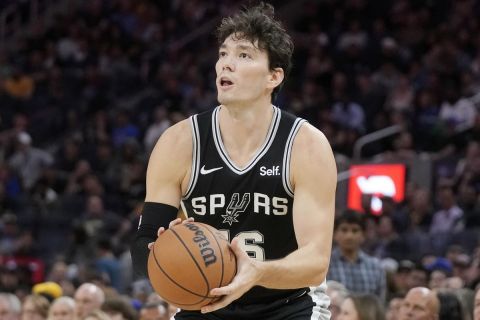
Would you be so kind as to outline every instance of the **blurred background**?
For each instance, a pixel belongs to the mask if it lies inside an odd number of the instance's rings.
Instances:
[[[52,281],[61,285],[63,294],[72,296],[79,284],[90,281],[129,299],[138,311],[151,291],[147,282],[132,282],[128,247],[135,230],[145,193],[145,170],[149,155],[158,137],[172,124],[217,105],[214,66],[217,56],[217,43],[213,33],[221,18],[238,9],[242,1],[186,0],[1,0],[0,11],[0,292],[10,292],[23,299],[35,284]],[[296,43],[292,73],[274,104],[306,119],[325,133],[333,148],[338,168],[337,215],[350,208],[364,213],[367,222],[362,250],[382,262],[387,272],[388,299],[418,284],[428,286],[433,270],[443,270],[441,286],[473,292],[480,277],[480,0],[309,0],[287,1],[270,1]],[[414,277],[412,282],[397,279],[402,277]]]

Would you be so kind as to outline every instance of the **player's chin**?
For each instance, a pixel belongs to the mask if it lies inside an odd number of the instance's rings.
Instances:
[[[225,94],[221,93],[220,92],[217,96],[217,99],[219,103],[223,105],[228,104],[234,102],[234,99]]]

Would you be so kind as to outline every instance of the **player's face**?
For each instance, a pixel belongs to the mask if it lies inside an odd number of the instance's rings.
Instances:
[[[216,82],[219,103],[223,105],[239,104],[248,104],[263,98],[270,98],[271,92],[275,86],[271,81],[273,74],[269,69],[269,62],[267,52],[259,49],[256,41],[254,46],[251,41],[244,39],[239,39],[231,34],[219,48],[219,56],[216,65]]]

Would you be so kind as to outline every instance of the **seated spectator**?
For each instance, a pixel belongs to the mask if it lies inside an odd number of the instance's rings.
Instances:
[[[326,293],[330,299],[329,310],[331,314],[331,320],[337,320],[340,313],[340,309],[343,302],[347,297],[349,293],[345,286],[340,283],[335,281],[329,280],[327,283],[327,288]]]
[[[403,301],[403,297],[399,296],[393,296],[388,303],[386,312],[385,316],[385,320],[397,320],[399,317],[400,309],[402,305]]]
[[[423,287],[417,287],[410,289],[403,301],[402,305],[400,309],[400,313],[399,320],[438,320],[439,313],[440,309],[440,303],[436,293],[427,288]]]
[[[475,291],[469,288],[463,288],[451,291],[457,298],[461,306],[462,312],[462,314],[464,318],[463,320],[473,320],[473,316],[474,302]]]
[[[459,208],[456,202],[455,195],[453,188],[448,186],[442,186],[437,192],[437,199],[440,205],[440,210],[435,213],[433,217],[432,222],[430,229],[430,234],[449,232],[462,230],[463,228],[460,224],[463,216],[463,212],[461,208]]]
[[[146,304],[141,307],[140,314],[140,320],[166,320],[170,319],[168,309],[164,302],[152,302]]]
[[[127,299],[122,297],[117,298],[107,298],[101,307],[101,310],[108,314],[112,320],[137,320],[137,313]]]
[[[53,301],[50,307],[48,316],[48,320],[75,320],[75,300],[70,297],[63,296],[58,298]]]
[[[445,271],[440,269],[436,269],[431,272],[428,287],[433,290],[443,289],[446,288],[447,279],[447,275]]]
[[[20,301],[17,296],[11,293],[0,292],[0,315],[2,319],[9,320],[16,320],[20,319],[21,314],[22,310],[22,306]]]
[[[102,289],[96,285],[92,283],[84,283],[76,290],[74,295],[75,303],[75,307],[76,317],[80,319],[84,319],[88,313],[95,310],[99,310],[101,306],[105,300],[105,295]]]
[[[377,297],[373,295],[369,294],[364,294],[362,295],[352,295],[346,298],[343,302],[341,306],[340,314],[337,319],[340,320],[381,320],[385,319],[384,311],[381,303]]]
[[[21,320],[43,320],[47,319],[48,315],[48,311],[50,307],[50,303],[44,296],[40,295],[33,294],[26,297],[23,303],[22,310],[22,315]]]
[[[9,164],[19,175],[22,180],[25,189],[30,190],[35,184],[40,177],[43,169],[53,164],[53,157],[47,152],[41,149],[32,146],[32,139],[29,134],[25,132],[18,133],[17,140],[16,150],[9,160]]]
[[[84,320],[112,320],[112,318],[106,313],[99,309],[94,309],[96,310],[90,311],[83,317],[77,319]]]
[[[437,293],[440,304],[439,320],[463,320],[464,318],[462,312],[462,308],[460,303],[456,296],[451,292],[445,291],[441,291]]]

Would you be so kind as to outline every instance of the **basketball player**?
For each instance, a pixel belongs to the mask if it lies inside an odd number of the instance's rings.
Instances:
[[[336,179],[336,167],[330,146],[323,134],[305,121],[284,112],[272,104],[272,99],[282,84],[290,68],[293,43],[279,22],[273,19],[273,7],[262,3],[223,20],[217,33],[220,45],[216,73],[219,106],[210,111],[196,115],[171,127],[162,135],[152,153],[147,172],[147,195],[132,253],[135,268],[145,275],[148,255],[147,245],[168,227],[180,223],[180,219],[175,219],[179,206],[187,217],[216,227],[229,239],[237,260],[237,274],[229,285],[211,290],[211,295],[218,296],[219,300],[202,308],[201,312],[181,311],[175,315],[175,319],[296,319],[329,319],[328,298],[325,294],[325,278],[328,267],[332,241]]]

